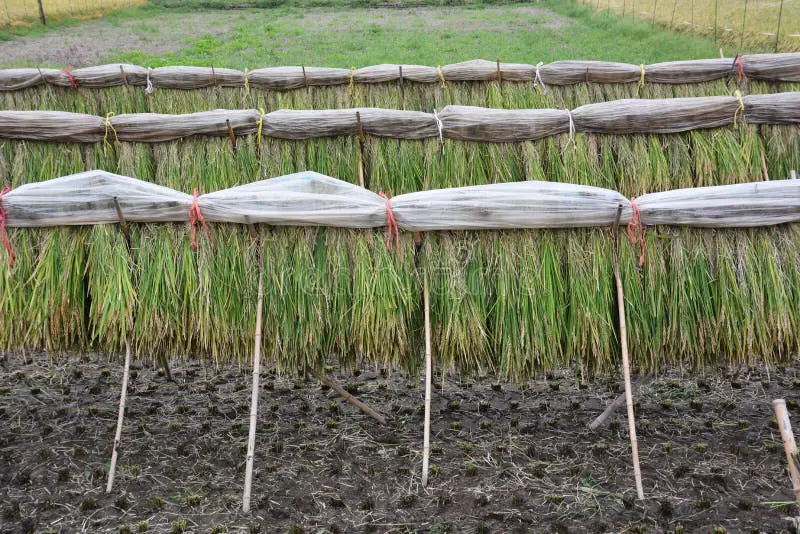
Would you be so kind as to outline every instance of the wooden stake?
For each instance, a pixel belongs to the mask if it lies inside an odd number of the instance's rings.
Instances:
[[[429,289],[427,273],[425,273],[423,290],[424,298],[424,320],[425,342],[425,396],[424,419],[423,454],[422,479],[423,488],[427,486],[429,466],[430,446],[430,424],[431,402],[431,386],[432,364],[430,315]]]
[[[340,385],[333,380],[318,371],[312,369],[310,373],[322,383],[336,392],[347,402],[354,405],[363,413],[373,418],[382,425],[386,425],[386,417],[374,410],[364,403],[348,392]]]
[[[42,2],[42,0],[38,0],[38,7],[40,20],[43,25],[46,25],[46,19],[44,10]]]
[[[761,156],[762,172],[764,180],[765,181],[769,181],[769,177],[767,165],[764,153],[762,151]]]
[[[118,455],[118,449],[120,442],[123,423],[129,377],[131,354],[130,342],[126,339],[126,352],[125,356],[124,369],[120,399],[118,417],[116,430],[109,470],[106,491],[106,493],[110,493],[112,489]]]
[[[636,435],[629,360],[627,341],[627,331],[624,302],[624,295],[619,266],[618,229],[622,206],[619,204],[614,229],[614,244],[613,267],[616,285],[621,349],[629,431],[632,453],[635,482],[638,498],[643,501],[644,497],[638,453],[638,445]]]
[[[262,336],[263,280],[263,252],[259,243],[259,259],[257,307],[254,346],[250,422],[246,463],[246,469],[242,508],[245,513],[249,512],[250,508],[254,453],[259,393],[260,359]]]
[[[794,492],[796,501],[800,504],[800,470],[798,470],[798,452],[787,411],[786,404],[784,399],[777,399],[772,402],[783,443],[788,465],[788,469]]]

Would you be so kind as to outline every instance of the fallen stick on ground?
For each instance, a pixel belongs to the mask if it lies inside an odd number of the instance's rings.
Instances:
[[[385,416],[374,410],[348,392],[340,385],[328,377],[318,371],[312,369],[310,372],[319,381],[339,394],[344,400],[358,408],[360,411],[374,419],[382,425],[386,425],[386,420]]]
[[[250,506],[256,429],[259,391],[260,360],[262,329],[263,287],[263,253],[259,250],[258,292],[254,346],[251,403],[250,416],[250,422],[246,463],[246,468],[242,510],[249,513]]]
[[[614,244],[613,265],[616,287],[619,322],[619,328],[626,401],[629,431],[636,488],[639,501],[644,499],[638,452],[638,446],[636,434],[630,374],[630,367],[627,342],[627,330],[625,312],[624,295],[619,266],[618,234],[617,228],[622,209],[621,203],[617,212],[617,220],[614,231]]]
[[[800,470],[798,467],[800,453],[798,451],[788,415],[786,404],[784,399],[777,399],[772,402],[781,436],[783,441],[787,461],[787,465],[795,496],[795,500],[800,504]]]
[[[430,446],[430,425],[431,403],[431,385],[432,363],[431,338],[430,313],[430,303],[428,281],[427,273],[424,277],[424,321],[425,343],[425,394],[424,417],[423,457],[422,474],[422,483],[423,487],[427,486],[429,466]]]
[[[123,423],[129,377],[131,354],[130,341],[126,339],[126,352],[125,356],[124,369],[120,399],[117,424],[111,459],[109,468],[106,493],[110,493],[112,489],[118,455],[118,449],[120,442]]]
[[[624,391],[615,399],[612,402],[595,420],[588,425],[590,430],[596,430],[601,426],[605,424],[608,420],[616,411],[620,407],[626,402],[626,394]],[[643,386],[647,385],[653,378],[652,372],[640,378],[632,387],[632,393],[634,394]]]

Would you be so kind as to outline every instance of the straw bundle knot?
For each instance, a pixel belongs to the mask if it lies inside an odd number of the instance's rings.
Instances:
[[[349,94],[352,98],[354,91],[354,79],[356,71],[356,70],[355,66],[351,66],[350,70],[349,83]]]
[[[442,87],[445,87],[446,83],[445,77],[442,70],[441,66],[437,66],[437,73],[440,83]]]
[[[198,223],[202,225],[212,247],[212,249],[214,244],[212,235],[199,206],[199,193],[196,187],[193,192],[193,203],[189,210],[190,221],[191,225],[191,248],[196,249],[198,244],[197,239],[197,227]]]
[[[2,242],[9,254],[9,267],[13,267],[15,255],[8,240],[5,228],[7,222],[5,209],[3,208],[2,201],[3,197],[10,191],[10,187],[4,187],[0,192],[0,238]]]
[[[248,69],[246,68],[245,67],[244,74],[244,87],[247,94],[250,94]]]

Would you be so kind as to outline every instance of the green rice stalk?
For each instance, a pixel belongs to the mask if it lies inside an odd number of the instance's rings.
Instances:
[[[715,340],[717,335],[716,312],[714,305],[715,299],[715,275],[713,261],[713,243],[710,233],[683,227],[676,232],[677,236],[670,244],[671,252],[669,264],[668,281],[666,288],[668,299],[669,354],[673,354],[673,361],[697,370],[706,368],[715,354]]]
[[[324,293],[320,290],[319,275],[315,265],[314,247],[317,237],[315,228],[279,228],[265,234],[263,242],[264,251],[265,325],[269,333],[266,337],[266,354],[270,355],[278,368],[291,371],[305,371],[309,369],[320,369],[324,364],[326,311],[323,307]]]
[[[616,332],[615,295],[613,273],[611,260],[612,246],[609,231],[602,229],[576,229],[569,232],[566,242],[567,272],[566,283],[569,290],[569,303],[566,327],[566,347],[567,355],[575,360],[577,371],[581,379],[614,369],[618,348]]]
[[[520,380],[533,375],[539,371],[565,365],[564,348],[568,289],[565,280],[563,249],[565,233],[553,231],[502,232],[494,237],[490,265],[494,295],[490,316],[492,350],[499,363],[499,369],[502,375]]]
[[[82,349],[86,347],[86,328],[84,313],[86,302],[86,289],[84,276],[86,261],[86,240],[88,233],[87,229],[63,227],[54,229],[44,229],[40,231],[39,255],[31,276],[31,298],[27,308],[27,322],[26,345],[35,348],[41,348],[55,352],[75,348]]]
[[[351,331],[357,356],[365,361],[378,362],[415,369],[420,362],[421,322],[420,303],[421,285],[417,271],[407,265],[413,264],[414,246],[412,236],[401,233],[399,249],[388,250],[384,243],[383,233],[364,232],[359,239],[351,242],[351,255],[353,263],[353,299]]]
[[[89,320],[90,342],[105,352],[118,353],[125,345],[125,341],[132,332],[133,320],[133,310],[136,298],[135,268],[124,237],[119,229],[110,225],[95,225],[89,229],[87,259],[88,290],[90,299]]]
[[[490,298],[489,289],[484,282],[486,263],[481,235],[473,232],[460,233],[440,233],[430,234],[425,237],[422,259],[430,285],[430,308],[432,328],[433,348],[436,359],[441,365],[459,369],[463,372],[474,372],[492,367],[492,360],[489,354],[489,338],[487,320],[488,302]]]

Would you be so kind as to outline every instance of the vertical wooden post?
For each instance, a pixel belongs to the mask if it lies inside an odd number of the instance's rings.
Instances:
[[[359,185],[365,189],[364,157],[364,135],[360,112],[356,111],[356,122],[358,142],[358,171]]]
[[[677,7],[678,0],[674,0],[673,8],[671,18],[670,25],[671,29],[674,25],[674,21]]]
[[[796,463],[797,459],[798,451],[788,415],[786,404],[784,399],[777,399],[772,402],[783,443],[788,465],[788,470],[792,484],[795,496],[795,500],[800,504],[800,472]]]
[[[256,318],[253,360],[251,404],[250,413],[250,422],[246,462],[246,467],[242,509],[246,513],[250,511],[255,439],[259,393],[260,361],[262,338],[263,278],[263,254],[262,245],[259,241],[259,257],[257,309]]]
[[[108,475],[106,493],[110,493],[112,489],[118,455],[118,448],[120,443],[127,395],[127,388],[129,379],[129,375],[131,355],[130,341],[126,339],[126,350],[122,386],[120,398],[117,425]]]
[[[43,7],[42,0],[37,0],[38,2],[38,7],[40,20],[43,25],[46,25],[46,20],[45,13]]]
[[[430,307],[429,288],[427,272],[425,272],[423,281],[424,313],[425,349],[425,398],[424,421],[423,454],[422,481],[423,488],[427,486],[428,479],[430,448],[430,424],[431,402],[431,386],[432,364],[430,313]]]
[[[715,45],[717,43],[718,23],[718,4],[719,0],[715,0],[714,17],[714,41]]]
[[[627,331],[624,302],[624,295],[619,266],[618,229],[622,208],[621,203],[618,208],[614,230],[614,245],[613,268],[615,278],[618,309],[620,339],[627,411],[629,434],[631,445],[635,482],[638,498],[643,501],[644,497],[638,453],[638,444],[636,434],[634,412],[630,374],[630,366],[627,342]]]
[[[654,28],[655,22],[656,12],[657,8],[657,4],[658,0],[654,0],[654,5],[652,15],[652,19],[651,28]]]
[[[778,18],[777,24],[775,44],[774,51],[777,53],[779,50],[779,40],[782,17],[783,0],[781,0],[780,3]]]
[[[741,34],[740,39],[739,53],[741,54],[743,50],[743,45],[744,37],[746,26],[746,20],[748,0],[744,0],[744,5],[743,18]]]

